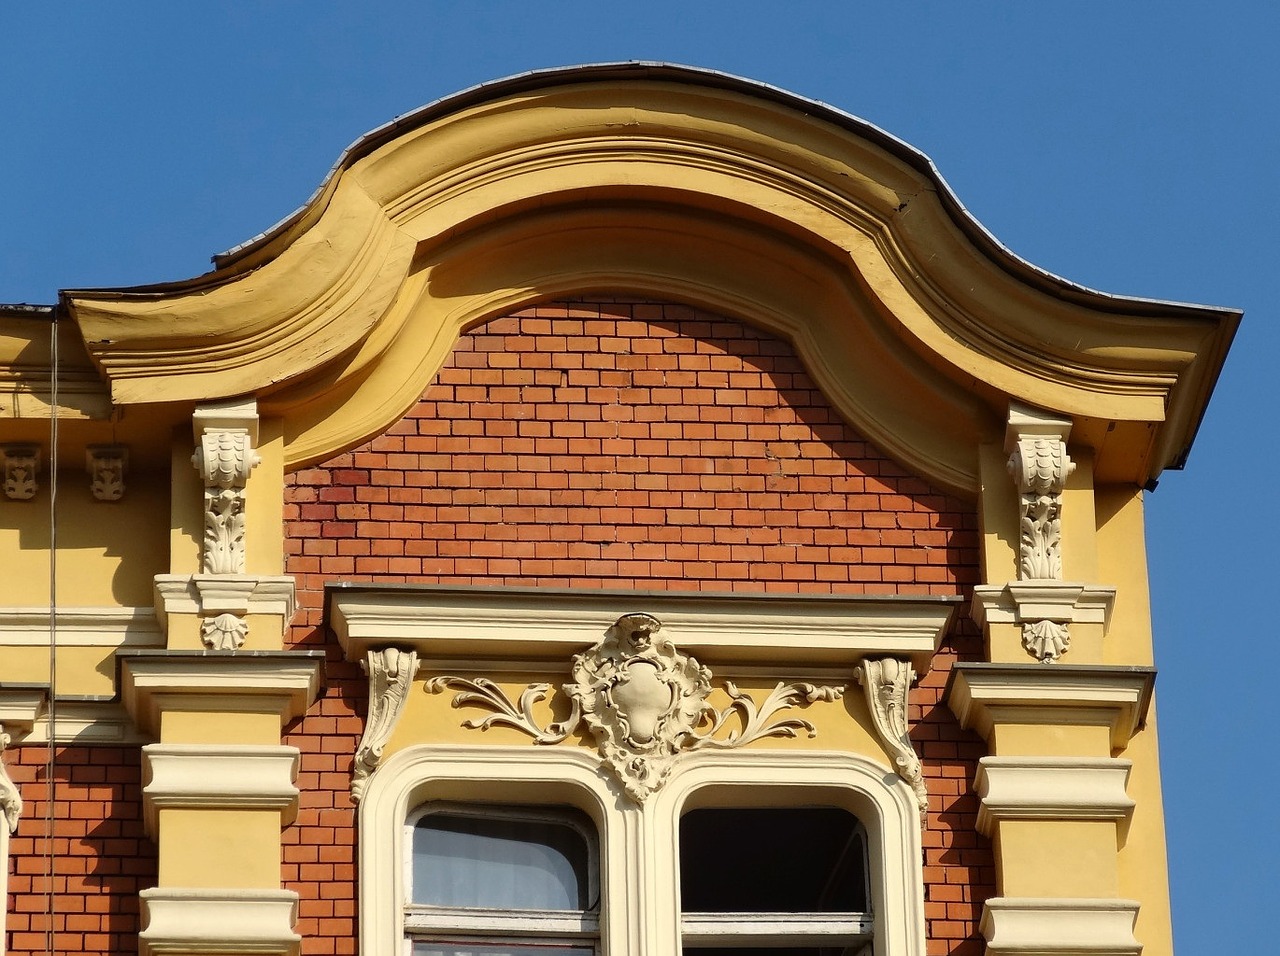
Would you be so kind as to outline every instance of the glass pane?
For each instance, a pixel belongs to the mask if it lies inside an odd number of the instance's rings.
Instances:
[[[757,948],[684,948],[681,952],[693,956],[862,956],[866,944],[858,944],[854,946],[820,947],[779,947]]]
[[[567,823],[551,819],[522,819],[518,817],[486,816],[441,812],[427,814],[418,821],[413,836],[413,903],[430,905],[513,909],[580,910],[588,908],[588,847],[582,832]],[[478,952],[499,954],[508,950],[474,950]],[[439,952],[472,952],[446,949]]]
[[[581,946],[561,944],[543,944],[531,943],[509,944],[477,943],[463,941],[453,942],[415,942],[412,950],[413,956],[593,956],[597,952],[593,946]]]
[[[681,819],[680,832],[682,911],[687,912],[868,912],[870,908],[866,883],[866,849],[857,819],[846,811],[834,808],[737,808],[692,810]],[[751,880],[740,878],[750,872]]]

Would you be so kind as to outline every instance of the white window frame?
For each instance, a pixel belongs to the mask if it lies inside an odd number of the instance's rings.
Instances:
[[[681,952],[678,833],[680,814],[695,806],[760,806],[823,805],[848,809],[866,829],[871,904],[875,917],[873,956],[925,956],[924,894],[918,810],[910,787],[883,764],[849,752],[755,749],[695,752],[683,756],[666,785],[641,807],[620,796],[591,749],[567,746],[548,748],[495,746],[416,745],[393,754],[372,776],[359,808],[360,940],[362,956],[392,956],[404,946],[406,889],[404,825],[416,808],[432,801],[475,802],[528,806],[542,804],[575,806],[599,827],[601,907],[600,943],[602,956]]]
[[[594,826],[584,826],[581,819],[566,811],[564,807],[522,803],[493,805],[475,802],[431,801],[411,812],[405,821],[402,837],[406,848],[404,882],[406,893],[404,924],[409,951],[415,938],[453,935],[483,942],[561,943],[567,945],[590,946],[597,952],[600,926],[599,844]],[[411,889],[414,864],[412,849],[416,826],[425,818],[436,814],[470,817],[479,819],[547,822],[569,827],[582,838],[587,851],[586,894],[592,904],[580,911],[518,909],[504,910],[482,907],[443,906],[415,903]]]

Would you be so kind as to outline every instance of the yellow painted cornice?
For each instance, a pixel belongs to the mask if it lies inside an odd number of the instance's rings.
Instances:
[[[1235,328],[1236,311],[1104,296],[1039,271],[1000,246],[965,212],[925,157],[866,123],[776,90],[718,74],[651,64],[623,64],[526,75],[459,94],[374,132],[351,148],[307,206],[266,235],[218,259],[218,270],[187,282],[155,287],[65,293],[63,299],[116,403],[208,401],[252,393],[265,413],[284,417],[289,466],[324,459],[385,429],[416,401],[465,329],[512,308],[558,296],[595,292],[628,293],[686,301],[755,323],[792,340],[821,387],[854,426],[913,470],[956,492],[977,492],[977,445],[999,439],[1010,398],[1074,418],[1073,439],[1095,449],[1097,480],[1143,483],[1184,458]]]

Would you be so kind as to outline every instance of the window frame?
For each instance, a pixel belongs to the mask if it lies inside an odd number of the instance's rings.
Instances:
[[[528,942],[590,945],[598,954],[599,946],[601,895],[599,873],[599,840],[593,825],[573,806],[540,804],[495,804],[436,800],[417,806],[406,817],[401,838],[404,842],[404,934],[411,952],[413,940],[431,934],[437,936],[455,936],[478,942]],[[569,827],[581,837],[587,852],[586,891],[589,905],[579,910],[510,909],[476,906],[445,906],[415,902],[413,898],[414,838],[419,821],[436,814],[492,820],[549,822]]]
[[[383,956],[404,946],[406,889],[404,824],[415,808],[430,802],[572,806],[583,811],[598,827],[601,956],[680,951],[678,826],[683,810],[701,806],[827,805],[845,808],[861,821],[866,831],[870,898],[876,924],[870,948],[874,956],[926,956],[921,835],[914,793],[883,764],[853,753],[803,749],[779,750],[763,748],[689,753],[682,758],[664,787],[641,806],[619,797],[613,783],[600,772],[598,755],[584,747],[535,748],[526,746],[421,744],[408,747],[388,757],[372,777],[359,807],[360,949],[362,956]]]

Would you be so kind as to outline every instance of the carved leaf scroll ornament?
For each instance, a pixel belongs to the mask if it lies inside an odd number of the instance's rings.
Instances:
[[[804,683],[779,683],[760,706],[728,681],[725,688],[732,702],[718,712],[708,701],[712,691],[710,671],[659,634],[662,624],[650,614],[635,613],[622,616],[606,632],[603,640],[572,660],[572,681],[561,688],[573,704],[567,719],[541,727],[533,707],[549,695],[550,684],[529,684],[515,704],[492,680],[439,676],[427,681],[428,691],[457,690],[452,706],[481,706],[494,712],[489,717],[464,721],[464,726],[478,730],[501,724],[522,731],[539,744],[559,744],[583,724],[592,732],[602,759],[631,798],[641,804],[665,783],[676,761],[685,752],[704,748],[731,749],[768,737],[795,737],[799,731],[815,736],[813,724],[795,717],[769,722],[779,711],[803,704],[840,699],[844,689]],[[736,720],[741,726],[717,737]]]
[[[855,672],[856,679],[863,687],[874,726],[880,740],[890,755],[899,774],[912,788],[915,793],[923,827],[928,806],[928,794],[923,778],[922,764],[910,739],[907,712],[908,691],[916,676],[910,662],[889,657],[878,659],[866,658]]]
[[[17,787],[13,782],[3,764],[0,762],[0,810],[3,814],[5,823],[10,834],[16,831],[23,806],[23,802]],[[0,753],[9,746],[12,737],[0,727]]]
[[[1008,467],[1021,497],[1019,574],[1021,579],[1061,579],[1061,498],[1066,479],[1074,471],[1075,465],[1068,456],[1065,441],[1052,437],[1027,437],[1017,441],[1008,462]]]
[[[207,574],[240,574],[245,572],[245,487],[250,471],[261,459],[253,449],[248,433],[244,429],[205,430],[191,460],[204,481],[204,509],[205,513],[203,571]]]
[[[369,679],[369,711],[364,733],[356,751],[351,789],[353,801],[359,802],[367,785],[368,778],[380,763],[384,749],[401,715],[419,665],[416,651],[389,647],[378,650],[370,650],[361,664]]]

